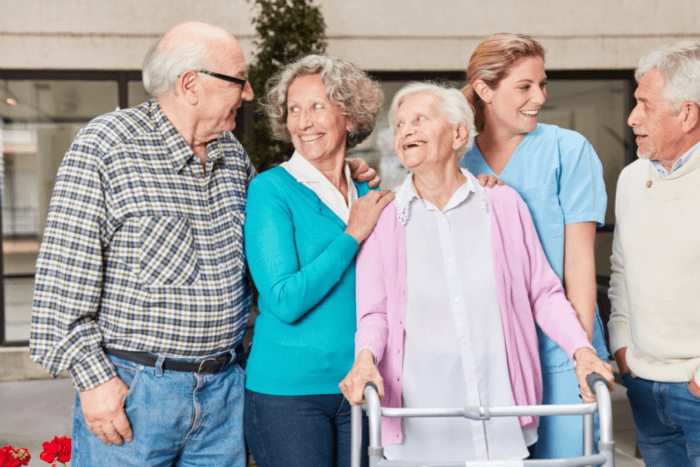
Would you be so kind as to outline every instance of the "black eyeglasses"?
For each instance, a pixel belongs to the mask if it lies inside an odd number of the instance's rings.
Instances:
[[[246,71],[246,77],[242,79],[240,78],[230,76],[209,71],[205,70],[194,70],[198,73],[203,73],[215,77],[219,79],[238,84],[240,84],[244,89],[248,79],[248,75]]]

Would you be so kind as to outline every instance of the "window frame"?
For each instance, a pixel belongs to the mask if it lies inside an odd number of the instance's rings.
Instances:
[[[36,80],[59,81],[93,81],[116,82],[118,89],[118,102],[120,108],[128,108],[128,82],[133,81],[142,81],[142,75],[140,70],[43,70],[15,69],[13,70],[0,70],[0,80]],[[0,238],[0,275],[2,279],[2,286],[0,286],[0,347],[25,347],[29,345],[29,341],[6,341],[5,290],[5,278],[9,277],[4,274],[4,255],[2,247],[4,243],[4,238]],[[72,119],[59,118],[48,120],[53,123],[87,123],[90,119],[80,118]],[[35,277],[31,274],[10,275],[9,278],[24,278]],[[6,119],[8,123],[25,120]],[[0,232],[2,232],[2,216],[0,215]],[[0,214],[3,206],[0,202]]]

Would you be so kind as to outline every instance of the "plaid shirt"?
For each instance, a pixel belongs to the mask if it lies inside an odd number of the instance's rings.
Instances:
[[[248,185],[256,173],[242,146],[229,132],[207,144],[206,170],[153,99],[139,106],[98,117],[83,128],[67,152],[59,169],[37,265],[30,346],[32,358],[54,376],[68,368],[79,391],[95,387],[118,375],[102,347],[134,351],[144,351],[174,357],[200,357],[233,348],[245,332],[251,299],[251,293],[243,245],[243,228]]]

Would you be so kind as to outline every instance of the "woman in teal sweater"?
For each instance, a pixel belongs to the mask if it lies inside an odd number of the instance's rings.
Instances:
[[[373,229],[381,211],[394,197],[386,191],[371,191],[366,184],[354,184],[345,160],[345,151],[365,139],[372,131],[383,97],[378,85],[347,61],[312,54],[284,68],[268,85],[266,108],[277,137],[293,141],[295,152],[290,160],[256,177],[249,186],[244,239],[249,268],[258,291],[258,315],[252,350],[247,366],[246,398],[244,423],[247,443],[259,467],[347,466],[350,462],[350,407],[337,386],[351,368],[354,359],[355,307],[355,257],[360,245]]]

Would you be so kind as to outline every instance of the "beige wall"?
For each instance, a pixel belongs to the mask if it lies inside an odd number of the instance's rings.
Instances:
[[[482,38],[496,32],[520,32],[530,34],[541,40],[548,50],[548,69],[605,69],[634,68],[639,57],[653,48],[686,39],[700,41],[700,3],[696,0],[532,0],[444,1],[404,0],[320,0],[329,36],[330,52],[350,59],[366,70],[458,70],[464,68],[471,52]],[[252,2],[244,0],[0,0],[0,68],[99,69],[139,69],[146,51],[155,38],[174,25],[186,20],[200,20],[224,27],[239,38],[250,61],[253,48],[254,30],[249,22],[253,15]]]

